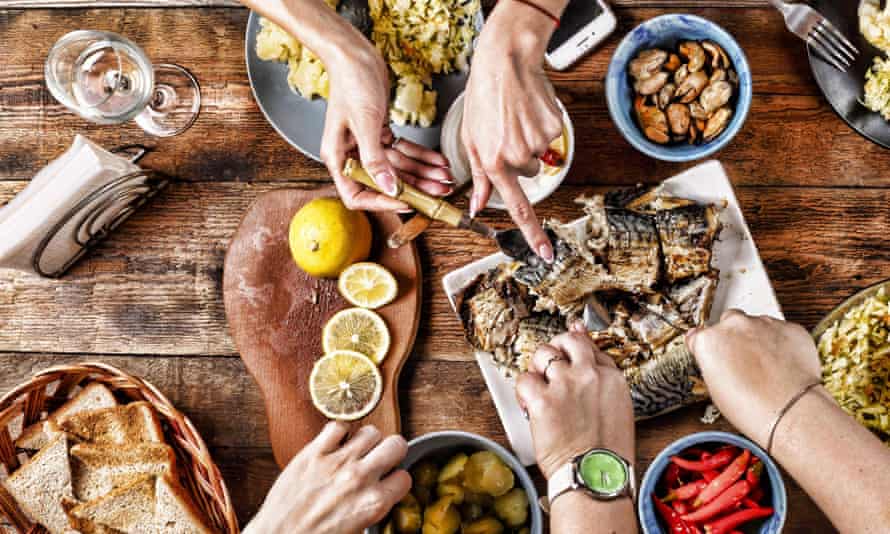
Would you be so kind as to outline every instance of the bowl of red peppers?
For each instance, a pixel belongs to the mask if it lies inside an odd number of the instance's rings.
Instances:
[[[770,457],[756,444],[738,435],[722,432],[702,432],[682,438],[669,446],[656,457],[646,472],[640,487],[638,502],[638,510],[644,534],[772,534],[781,532],[787,515],[787,495],[780,471]]]

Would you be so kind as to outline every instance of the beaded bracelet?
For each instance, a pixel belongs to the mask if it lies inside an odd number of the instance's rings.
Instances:
[[[530,0],[515,0],[530,7],[535,9],[549,18],[554,22],[558,28],[560,24],[560,19],[555,15],[548,10],[541,6],[535,3]]]
[[[772,447],[776,430],[779,423],[788,411],[807,393],[814,388],[821,385],[821,381],[816,381],[805,386],[795,395],[786,404],[779,412],[773,422],[770,431],[766,449],[768,454],[772,456]]]

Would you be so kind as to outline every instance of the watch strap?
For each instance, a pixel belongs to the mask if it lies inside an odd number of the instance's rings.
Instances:
[[[565,493],[573,490],[577,488],[575,480],[575,466],[573,462],[567,462],[554,473],[548,481],[547,490],[548,500],[548,504],[552,504],[556,498]]]

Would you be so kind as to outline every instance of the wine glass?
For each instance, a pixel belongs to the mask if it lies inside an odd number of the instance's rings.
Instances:
[[[115,33],[90,30],[79,30],[67,34],[58,40],[49,53],[45,67],[45,77],[49,90],[59,102],[85,119],[101,124],[119,124],[132,119],[148,134],[159,137],[174,136],[188,129],[196,120],[201,104],[200,88],[194,76],[183,67],[172,64],[153,65],[143,50],[133,42]]]

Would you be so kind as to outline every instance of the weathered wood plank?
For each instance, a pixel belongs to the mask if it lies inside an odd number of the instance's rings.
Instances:
[[[239,360],[234,358],[166,358],[44,354],[0,354],[0,392],[5,392],[37,371],[48,366],[97,359],[120,367],[152,382],[192,419],[211,449],[227,483],[240,518],[244,523],[255,513],[278,473],[268,442],[266,421],[258,391]],[[433,431],[457,429],[481,434],[508,445],[489,394],[474,362],[433,362],[413,359],[406,367],[399,385],[405,434],[408,439]],[[655,456],[678,436],[705,430],[733,430],[724,419],[713,426],[701,423],[702,406],[693,406],[676,413],[638,424],[638,471],[640,475]],[[787,532],[829,532],[826,522],[803,492],[789,479],[790,514]],[[536,476],[541,490],[541,476]]]
[[[6,65],[0,76],[0,179],[29,179],[38,168],[67,148],[76,132],[83,133],[107,147],[134,142],[148,143],[159,148],[145,164],[189,181],[227,181],[278,180],[298,176],[302,179],[326,180],[324,167],[305,158],[280,138],[266,122],[254,102],[244,73],[243,44],[244,10],[218,9],[183,11],[182,10],[113,10],[11,11],[0,14],[0,64]],[[835,116],[820,95],[807,68],[804,49],[783,27],[781,18],[767,9],[695,9],[699,13],[719,21],[741,39],[754,66],[756,94],[748,124],[719,157],[740,167],[737,183],[762,185],[889,186],[890,177],[880,171],[890,165],[890,153],[862,139]],[[205,105],[196,125],[182,136],[161,141],[147,138],[134,124],[112,127],[93,125],[64,110],[48,93],[43,82],[43,59],[52,42],[65,32],[76,27],[94,27],[122,32],[144,45],[154,59],[178,61],[194,71],[203,85]],[[636,152],[618,135],[605,106],[602,81],[616,38],[569,73],[554,74],[561,97],[568,103],[578,134],[578,157],[569,179],[572,183],[631,183],[645,176],[670,174],[685,166],[657,162]],[[633,9],[622,16],[622,32],[633,24],[663,11],[654,9]],[[31,46],[18,46],[26,38]]]
[[[11,271],[0,271],[0,351],[28,351],[200,355],[234,355],[221,300],[221,271],[226,245],[255,195],[287,184],[185,183],[174,185],[145,210],[129,221],[65,278],[54,282]],[[857,288],[890,276],[890,253],[883,246],[890,209],[883,189],[774,188],[744,187],[737,192],[787,317],[811,326],[835,304]],[[489,242],[437,224],[421,243],[425,290],[422,325],[415,352],[421,358],[455,360],[472,359],[441,287],[441,278],[448,272],[494,251]],[[593,191],[592,187],[565,186],[538,208],[541,216],[569,219],[579,213],[571,201],[580,193]],[[10,198],[25,182],[0,182],[0,201]],[[508,224],[503,214],[491,211],[485,219],[501,226]],[[734,165],[727,166],[735,180],[741,171]],[[659,173],[652,180],[668,177]]]

